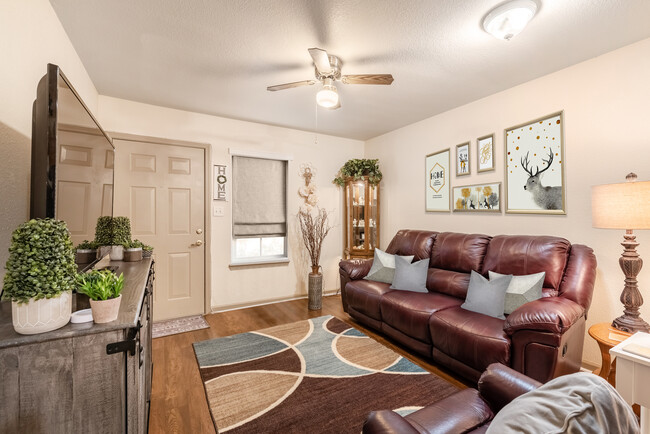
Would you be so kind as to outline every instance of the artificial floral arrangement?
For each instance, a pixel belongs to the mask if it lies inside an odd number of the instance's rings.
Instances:
[[[298,191],[299,195],[304,198],[305,202],[300,206],[298,217],[300,227],[303,241],[311,259],[312,273],[317,274],[320,266],[319,264],[323,241],[333,226],[329,225],[328,216],[328,212],[323,208],[318,207],[318,198],[316,195],[316,187],[311,181],[316,172],[315,168],[309,163],[304,163],[300,165],[299,175],[305,179],[305,185],[300,187]]]
[[[333,181],[336,184],[340,186],[344,186],[347,178],[351,177],[356,180],[360,179],[364,176],[367,176],[370,184],[375,185],[379,184],[383,176],[378,164],[378,159],[351,159],[342,166]]]

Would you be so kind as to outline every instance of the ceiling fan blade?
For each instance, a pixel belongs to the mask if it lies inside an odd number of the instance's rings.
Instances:
[[[332,69],[327,52],[325,50],[317,48],[310,48],[308,50],[318,71],[322,75],[326,75],[332,72]]]
[[[361,84],[384,85],[390,85],[394,80],[391,74],[361,74],[357,75],[343,75],[340,80],[345,84]]]
[[[303,80],[305,81],[301,81],[288,83],[277,85],[267,87],[267,91],[275,91],[287,89],[297,87],[309,85],[312,85],[318,82],[317,80]]]

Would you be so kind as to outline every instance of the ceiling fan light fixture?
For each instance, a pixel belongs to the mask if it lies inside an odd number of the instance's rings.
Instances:
[[[339,97],[337,89],[333,84],[333,80],[328,78],[323,80],[323,88],[319,90],[316,96],[317,104],[322,107],[327,108],[333,108],[339,104]]]
[[[537,10],[537,4],[532,0],[514,0],[501,5],[490,11],[483,21],[484,30],[499,39],[509,40],[521,32],[534,16]]]

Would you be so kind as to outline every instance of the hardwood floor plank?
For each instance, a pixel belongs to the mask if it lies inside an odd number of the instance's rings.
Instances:
[[[420,366],[461,388],[469,387],[469,383],[465,383],[454,377],[451,373],[427,360],[412,355],[390,341],[356,322],[342,310],[340,295],[323,297],[323,308],[319,311],[308,311],[306,299],[297,300],[207,315],[205,316],[210,328],[153,339],[153,361],[154,365],[149,432],[154,433],[215,433],[198,367],[192,347],[192,343],[215,338],[262,329],[325,315],[333,315],[367,334],[367,335]]]

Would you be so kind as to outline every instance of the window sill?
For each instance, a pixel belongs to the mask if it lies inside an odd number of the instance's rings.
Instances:
[[[283,257],[281,258],[264,258],[245,260],[240,260],[232,262],[229,265],[230,268],[236,268],[249,266],[266,265],[287,264],[290,262],[289,258]]]

